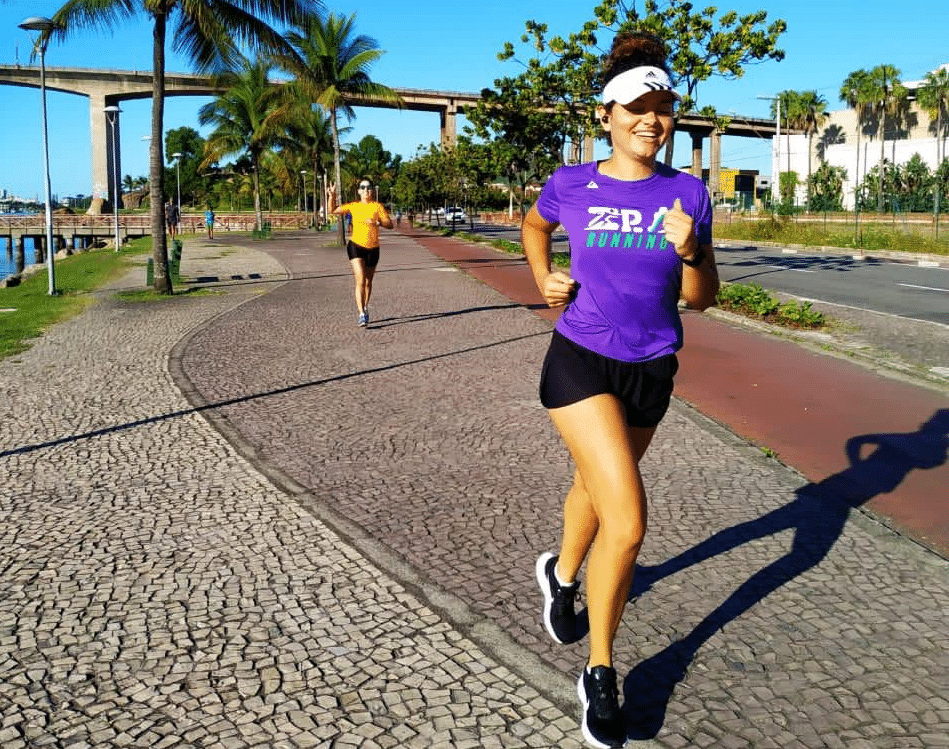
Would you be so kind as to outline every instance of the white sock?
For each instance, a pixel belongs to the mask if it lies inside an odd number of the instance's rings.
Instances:
[[[554,570],[555,574],[555,578],[559,585],[563,587],[569,587],[573,585],[573,581],[568,582],[564,582],[559,573],[557,565],[556,564]]]

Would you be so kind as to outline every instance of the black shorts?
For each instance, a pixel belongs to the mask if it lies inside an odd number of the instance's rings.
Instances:
[[[379,247],[371,248],[367,248],[357,244],[350,240],[347,245],[347,253],[350,260],[359,259],[364,260],[367,267],[374,267],[379,263],[380,253]]]
[[[555,330],[542,369],[540,385],[540,400],[547,409],[564,407],[593,396],[608,393],[616,396],[625,407],[627,424],[638,427],[650,427],[658,425],[668,409],[673,389],[673,378],[679,366],[675,353],[642,362],[625,362],[600,355],[573,342]]]

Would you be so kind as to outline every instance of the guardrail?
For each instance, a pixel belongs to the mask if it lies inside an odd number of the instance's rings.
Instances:
[[[61,236],[73,236],[77,235],[111,237],[114,231],[115,215],[53,214],[53,234]],[[26,215],[0,215],[0,236],[42,235],[45,230],[45,217],[41,214]],[[253,212],[222,212],[215,215],[214,229],[222,231],[251,231],[255,229],[256,218]],[[312,214],[299,212],[264,212],[263,219],[275,229],[299,229],[309,227],[312,221]],[[151,234],[151,220],[148,214],[121,214],[117,217],[121,236],[135,235],[144,236]],[[195,233],[205,228],[205,219],[202,213],[183,213],[178,226],[183,233]]]

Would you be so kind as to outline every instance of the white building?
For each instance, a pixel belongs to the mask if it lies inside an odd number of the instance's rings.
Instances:
[[[864,180],[867,172],[880,164],[881,144],[878,138],[878,121],[873,117],[865,118],[858,145],[856,111],[849,109],[827,112],[827,120],[819,131],[812,136],[810,169],[815,171],[823,160],[832,165],[842,167],[845,171],[843,205],[848,211],[854,208],[854,187]],[[886,116],[883,146],[884,158],[894,164],[904,164],[917,153],[933,171],[937,168],[937,144],[936,123],[915,103],[915,92],[926,80],[901,82],[909,92],[910,106],[905,117]],[[808,175],[807,136],[782,134],[780,138],[773,141],[772,157],[773,173],[795,171],[800,179],[795,201],[801,205],[806,199],[806,180]],[[949,155],[947,148],[949,139],[943,138],[943,146],[940,150],[944,159]],[[948,62],[939,69],[949,69]],[[949,124],[943,121],[944,133]]]

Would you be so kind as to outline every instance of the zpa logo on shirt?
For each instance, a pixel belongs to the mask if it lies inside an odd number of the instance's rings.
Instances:
[[[668,245],[663,233],[662,220],[668,208],[663,206],[656,210],[648,227],[644,227],[643,216],[641,212],[635,209],[619,209],[612,207],[588,207],[588,213],[592,216],[587,226],[587,247],[639,248],[665,250]]]

